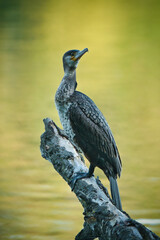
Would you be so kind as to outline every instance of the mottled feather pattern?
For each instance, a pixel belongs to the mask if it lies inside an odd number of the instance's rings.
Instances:
[[[70,79],[68,75],[65,75],[62,80],[60,86],[59,85],[57,92],[56,90],[55,100],[56,104],[65,104],[69,101],[70,97],[73,93],[74,92],[77,85],[75,78],[75,74],[73,79]],[[74,88],[72,88],[72,85],[74,85]]]
[[[98,162],[99,158],[101,159],[100,164],[101,164],[100,168],[105,172],[106,169],[106,175],[120,175],[121,169],[121,162],[117,147],[114,139],[108,124],[102,114],[91,99],[85,95],[77,91],[75,91],[71,98],[72,105],[71,103],[69,110],[69,114],[70,122],[75,133],[75,139],[80,147],[82,148],[82,151],[86,153],[91,151],[93,152],[92,161],[95,155],[95,165],[98,166]]]

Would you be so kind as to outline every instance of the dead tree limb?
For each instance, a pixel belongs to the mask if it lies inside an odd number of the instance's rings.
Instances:
[[[78,234],[75,238],[77,240],[92,240],[96,238],[100,240],[142,240],[140,239],[151,240],[160,239],[157,235],[152,232],[146,227],[130,218],[126,213],[120,211],[113,205],[106,189],[97,178],[92,177],[87,179],[82,179],[77,182],[74,189],[74,192],[82,205],[84,209],[84,227]],[[64,134],[62,130],[58,128],[54,122],[47,117],[44,121],[45,127],[45,131],[41,137],[41,146],[40,146],[42,157],[50,161],[53,165],[55,169],[63,178],[69,185],[71,180],[76,173],[83,172],[87,172],[88,170],[74,146],[71,143]]]

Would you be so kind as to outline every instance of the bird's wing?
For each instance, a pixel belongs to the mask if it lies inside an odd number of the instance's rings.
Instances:
[[[100,111],[97,107],[92,100],[85,95],[81,93],[76,91],[73,96],[72,103],[69,110],[69,117],[72,127],[81,149],[84,151],[85,147],[89,144],[94,150],[95,147],[97,151],[102,155],[108,156],[107,157],[108,161],[111,161],[113,165],[114,164],[118,174],[120,174],[121,162],[118,150],[114,139],[108,124]]]

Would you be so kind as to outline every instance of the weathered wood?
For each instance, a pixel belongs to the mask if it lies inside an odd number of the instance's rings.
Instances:
[[[143,239],[150,240],[160,239],[158,236],[141,224],[133,220],[124,212],[119,211],[112,203],[106,188],[101,184],[100,180],[93,177],[90,178],[78,180],[74,188],[74,192],[82,205],[84,209],[84,228],[78,234],[75,239],[78,240],[92,240],[96,238],[100,240],[134,240],[139,240]],[[41,146],[40,146],[42,157],[50,161],[53,165],[55,169],[63,178],[70,186],[71,179],[75,176],[76,173],[83,172],[87,172],[88,170],[79,154],[76,149],[64,134],[62,130],[58,128],[54,122],[47,117],[44,121],[45,127],[45,131],[41,137]]]

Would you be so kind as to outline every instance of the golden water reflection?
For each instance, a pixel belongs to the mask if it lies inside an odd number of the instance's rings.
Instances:
[[[160,33],[159,29],[160,19],[159,14],[160,6],[159,1],[136,1],[132,2],[124,1],[57,1],[7,1],[0,2],[0,91],[1,113],[0,124],[1,128],[0,153],[0,225],[1,239],[67,239],[72,239],[81,229],[83,221],[82,208],[77,200],[67,185],[55,171],[49,163],[41,158],[39,148],[39,137],[44,130],[42,119],[46,117],[50,117],[59,124],[58,115],[53,102],[55,92],[63,75],[62,62],[62,56],[65,51],[74,48],[82,49],[88,47],[89,51],[79,64],[77,72],[78,90],[83,91],[95,101],[106,117],[111,127],[120,151],[123,163],[123,170],[119,185],[124,209],[135,219],[160,219],[160,165],[159,161],[160,151],[159,145],[160,141],[160,127],[159,123],[160,115],[159,107],[160,97],[160,70],[159,66],[160,60]],[[146,225],[160,235],[160,224],[154,224],[146,221]],[[95,174],[100,176],[106,186],[108,186],[108,182],[101,171],[97,169]]]

